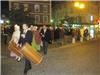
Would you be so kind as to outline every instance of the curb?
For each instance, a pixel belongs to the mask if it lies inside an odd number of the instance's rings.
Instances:
[[[78,46],[84,44],[88,42],[92,42],[93,41],[98,40],[98,38],[96,38],[86,41],[81,42],[79,41],[73,44],[74,43],[72,43],[58,47],[53,48],[49,48],[49,50],[51,50],[58,49],[59,47],[59,49],[71,47]]]

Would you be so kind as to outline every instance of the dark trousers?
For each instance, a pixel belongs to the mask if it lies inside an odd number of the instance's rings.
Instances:
[[[48,48],[48,42],[47,41],[43,41],[43,50],[44,54],[47,54]]]
[[[24,74],[27,74],[28,70],[30,70],[32,68],[31,63],[30,61],[25,58],[25,65]]]
[[[7,44],[8,39],[7,41],[8,35],[4,35],[4,40],[5,38],[4,43]]]

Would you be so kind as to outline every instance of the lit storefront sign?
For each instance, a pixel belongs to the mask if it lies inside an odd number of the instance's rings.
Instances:
[[[90,37],[93,38],[94,38],[94,26],[92,24],[90,27]]]
[[[90,20],[92,23],[93,20],[93,16],[90,16]]]

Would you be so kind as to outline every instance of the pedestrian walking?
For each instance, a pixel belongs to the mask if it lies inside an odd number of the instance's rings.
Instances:
[[[77,33],[75,29],[73,29],[72,32],[72,43],[75,43],[76,41]]]
[[[15,25],[14,26],[14,31],[11,39],[9,43],[13,42],[17,44],[18,44],[20,37],[20,28],[17,24]],[[12,57],[13,57],[18,61],[20,61],[21,57],[17,56],[15,53],[11,52],[10,55]]]
[[[4,26],[4,35],[3,33],[4,37],[4,42],[6,46],[8,39],[8,34],[9,30],[8,32],[8,27]]]
[[[54,40],[54,29],[51,25],[49,28],[50,30],[50,34],[51,38],[50,36],[51,44],[53,44]]]
[[[59,45],[63,46],[61,45],[63,45],[64,33],[63,27],[59,27]]]
[[[37,50],[39,53],[41,49],[41,43],[42,41],[41,36],[38,29],[37,30],[37,26],[34,26],[32,30],[33,34],[32,47],[36,49],[34,50]]]
[[[82,27],[80,30],[80,41],[83,42],[84,33],[84,29]]]
[[[47,26],[44,25],[43,28],[40,33],[42,37],[43,45],[43,50],[44,54],[47,54],[48,48],[48,44],[50,43],[50,39],[51,35],[50,37],[50,31],[47,27]]]
[[[88,29],[85,29],[84,32],[84,38],[87,40],[89,40],[89,34]]]
[[[26,42],[31,45],[33,36],[32,31],[28,29],[28,25],[27,24],[23,24],[22,26],[23,30],[21,36],[19,43],[23,46]],[[31,63],[27,58],[25,58],[25,62],[24,75],[27,75],[27,72],[32,68]]]

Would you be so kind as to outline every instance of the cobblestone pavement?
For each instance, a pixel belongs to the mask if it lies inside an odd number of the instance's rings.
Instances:
[[[32,64],[32,68],[28,73],[28,75],[100,75],[100,38],[94,40],[83,42],[84,43],[79,43],[67,45],[60,47],[49,49],[48,54],[44,56],[44,58],[41,64],[40,65],[36,65]],[[9,56],[9,52],[6,45],[2,44],[1,46],[2,50],[1,54],[2,54],[1,71],[2,71],[1,75],[23,75],[24,63],[24,59],[21,60],[21,62],[18,62],[14,60],[14,59]]]

